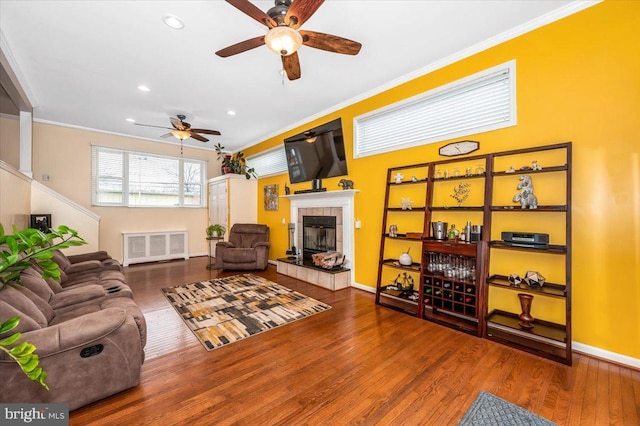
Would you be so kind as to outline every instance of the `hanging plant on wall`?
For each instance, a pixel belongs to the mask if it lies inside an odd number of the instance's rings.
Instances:
[[[65,226],[60,226],[57,230],[51,229],[46,234],[38,229],[30,228],[18,232],[14,226],[13,234],[5,235],[3,227],[0,223],[0,288],[1,292],[5,286],[20,286],[20,274],[35,263],[43,270],[42,278],[52,278],[59,281],[61,275],[58,265],[51,260],[54,250],[87,244],[84,240],[78,236],[76,231]],[[49,390],[45,382],[47,374],[39,365],[39,359],[34,345],[28,342],[17,343],[22,334],[18,332],[0,340],[0,351],[4,352],[15,361],[29,378]],[[0,318],[0,335],[9,332],[17,327],[21,319],[18,315],[7,319]]]

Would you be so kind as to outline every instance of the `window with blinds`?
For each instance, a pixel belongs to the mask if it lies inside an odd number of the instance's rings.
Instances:
[[[98,206],[161,207],[206,207],[206,197],[204,193],[206,186],[206,162],[204,161],[136,152],[97,146],[92,146],[92,204]]]
[[[516,125],[515,76],[515,60],[503,64],[432,90],[403,101],[355,118],[354,122],[355,128],[354,157],[362,157],[446,140]]]
[[[287,164],[284,148],[283,145],[276,148],[248,157],[246,158],[247,166],[255,169],[257,175],[261,178],[279,174],[288,173]]]

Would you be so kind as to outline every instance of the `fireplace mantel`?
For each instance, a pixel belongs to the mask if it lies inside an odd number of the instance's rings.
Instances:
[[[339,190],[335,191],[314,192],[281,196],[290,200],[290,223],[298,224],[299,209],[312,208],[327,208],[336,207],[342,209],[342,225],[343,233],[342,237],[343,245],[342,251],[349,263],[347,266],[352,271],[350,275],[352,282],[348,285],[352,285],[355,278],[355,261],[354,238],[354,200],[355,194],[360,190]],[[298,241],[298,230],[297,225],[294,234],[294,241]]]

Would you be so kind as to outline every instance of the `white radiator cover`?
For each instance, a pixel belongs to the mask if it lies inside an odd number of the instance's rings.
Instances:
[[[127,233],[123,233],[123,254],[124,252],[123,266],[128,266],[129,264],[182,258],[188,259],[188,231],[163,231],[161,232]]]

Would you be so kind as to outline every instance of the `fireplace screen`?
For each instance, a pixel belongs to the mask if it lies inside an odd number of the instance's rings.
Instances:
[[[303,216],[303,259],[311,259],[312,254],[336,250],[336,218],[333,216]]]

